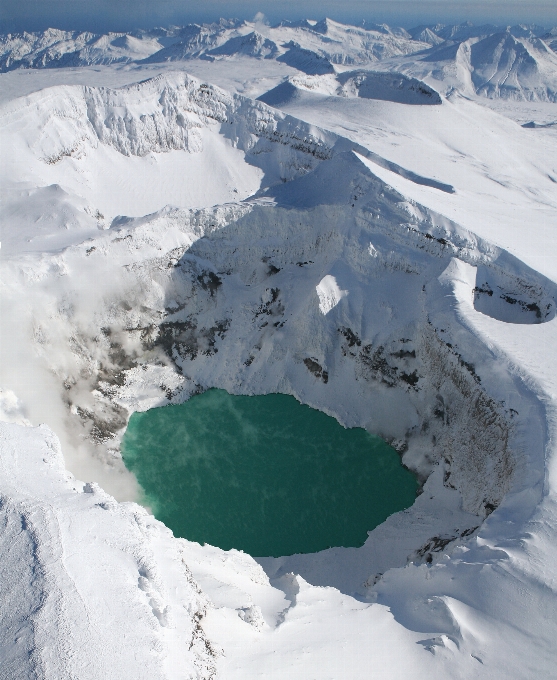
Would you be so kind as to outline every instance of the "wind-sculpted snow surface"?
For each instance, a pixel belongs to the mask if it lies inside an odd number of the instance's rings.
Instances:
[[[492,99],[507,99],[523,101],[557,102],[557,57],[543,40],[533,37],[516,37],[509,31],[458,41],[446,41],[416,56],[414,63],[392,60],[381,67],[392,68],[425,80],[434,87],[441,88],[448,92],[455,89],[468,94],[474,94]]]
[[[535,38],[531,40],[516,38],[509,33],[491,35],[470,46],[470,61],[472,69],[472,79],[477,93],[491,98],[498,97],[505,99],[519,99],[557,102],[557,57],[542,40]]]
[[[3,613],[0,634],[2,677],[13,679],[78,677],[83,680],[113,677],[134,679],[183,678],[213,678],[217,651],[207,641],[199,624],[209,606],[183,560],[182,546],[165,527],[136,504],[119,504],[95,484],[82,484],[66,472],[59,443],[48,427],[30,428],[0,423],[2,488],[0,492],[2,532],[0,544],[4,558],[1,563]]]
[[[292,42],[314,55],[340,64],[345,63],[361,64],[376,61],[385,57],[413,53],[426,45],[413,40],[406,32],[357,28],[326,19],[320,22],[292,24],[285,22],[273,27],[247,22],[222,20],[218,23],[135,32],[130,34],[120,33],[99,34],[51,29],[37,33],[8,34],[0,37],[0,69],[4,71],[19,68],[52,68],[99,64],[140,62],[155,63],[203,57],[208,59],[232,57],[241,55],[259,58],[275,58],[284,52]]]
[[[555,171],[547,159],[524,160],[521,143],[532,132],[458,100],[424,107],[355,97],[329,97],[336,105],[400,108],[399,131],[377,125],[377,138],[349,129],[350,119],[339,118],[350,139],[180,73],[121,88],[56,87],[7,104],[0,111],[6,160],[2,178],[7,251],[2,263],[2,416],[23,425],[2,425],[0,491],[4,516],[2,589],[10,605],[0,640],[11,678],[250,678],[262,674],[280,678],[369,677],[371,668],[380,677],[547,678],[555,667],[556,603],[552,566],[555,562],[555,365],[547,359],[556,343],[556,276],[549,257],[539,264],[526,245],[543,235],[548,255],[555,249],[554,235],[545,226],[557,209],[549,191]],[[372,531],[363,547],[255,561],[248,555],[173,539],[161,524],[129,501],[137,497],[137,484],[122,462],[118,446],[131,412],[183,401],[212,386],[239,394],[287,393],[351,426],[362,426],[390,441],[423,484],[415,504]],[[500,137],[481,137],[494,158],[486,159],[462,138],[442,143],[441,128],[453,130],[470,118],[516,140],[515,160],[540,179],[538,187],[510,170],[504,181],[520,215],[527,191],[533,206],[528,234],[516,231],[517,246],[500,246],[510,227],[498,213],[461,228],[455,206],[473,203],[488,207]],[[429,158],[440,159],[450,145],[451,163],[473,168],[469,175],[441,171],[430,179]],[[131,192],[152,165],[166,179],[150,196],[157,206],[145,211],[147,183]],[[405,166],[394,162],[385,144],[401,145],[419,152]],[[193,188],[189,194],[176,193],[165,181],[174,174]],[[310,29],[332,39],[339,28],[325,22]],[[50,431],[23,426],[47,422],[61,440],[61,449]],[[68,468],[87,483],[79,482],[62,468],[61,450]],[[102,174],[107,174],[112,191],[102,190]]]
[[[0,70],[5,71],[20,68],[49,68],[72,67],[97,64],[128,63],[135,60],[143,60],[162,47],[155,37],[129,35],[125,33],[112,33],[101,35],[88,32],[66,31],[49,29],[42,33],[9,34],[0,37]]]
[[[172,74],[116,90],[76,86],[64,86],[47,90],[13,102],[2,110],[2,133],[7,162],[3,166],[4,186],[14,198],[6,207],[5,220],[30,208],[20,206],[22,182],[61,185],[90,203],[79,221],[107,227],[117,214],[139,215],[158,210],[168,203],[185,207],[211,205],[244,198],[275,182],[289,180],[312,169],[321,160],[330,156],[337,137],[277,112],[262,104],[224,91],[182,74]],[[136,177],[131,183],[128,174],[133,168]],[[126,164],[125,156],[134,157],[133,164]],[[204,181],[207,174],[213,177],[212,183]]]
[[[442,103],[440,95],[424,82],[401,74],[369,71],[348,71],[335,75],[319,77],[332,72],[326,70],[321,73],[312,73],[308,70],[309,77],[299,76],[290,77],[276,87],[260,96],[259,100],[277,108],[287,105],[297,98],[299,88],[309,92],[347,97],[358,97],[366,99],[374,99],[412,105],[437,105]]]

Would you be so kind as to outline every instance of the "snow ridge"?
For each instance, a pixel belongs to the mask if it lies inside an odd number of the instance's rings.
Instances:
[[[282,674],[283,678],[368,677],[372,666],[383,677],[547,677],[555,666],[555,443],[557,371],[547,352],[556,344],[557,283],[552,261],[555,170],[543,144],[553,136],[552,129],[526,130],[462,97],[437,100],[435,88],[397,72],[397,59],[378,68],[289,78],[282,88],[314,125],[178,72],[122,87],[59,86],[13,101],[0,109],[3,152],[2,371],[1,414],[25,426],[0,424],[1,581],[6,622],[0,633],[0,654],[10,677],[192,679]],[[332,548],[317,554],[264,559],[180,540],[133,502],[139,492],[118,451],[121,437],[131,412],[182,401],[211,386],[242,394],[288,393],[352,426],[363,426],[389,440],[423,484],[414,506],[389,518],[359,549]],[[199,42],[205,67],[233,68],[251,58],[263,69],[268,28],[279,51],[291,41],[339,66],[332,55],[352,58],[365,40],[408,39],[402,31],[348,27],[326,20],[268,27],[241,22],[152,32],[162,46]],[[474,94],[473,67],[495,69],[496,96],[504,96],[503,65],[530,63],[517,45],[534,44],[535,27],[514,28],[501,42],[462,26],[448,32],[459,40],[424,49],[421,69],[445,68]],[[454,134],[459,125],[478,134],[472,140]],[[62,443],[47,428],[28,425],[49,422]],[[319,127],[326,120],[338,135]],[[207,52],[228,44],[222,55]]]
[[[483,36],[468,38],[464,40],[447,40],[415,56],[415,62],[410,64],[395,60],[381,65],[388,70],[398,70],[421,79],[438,88],[444,84],[445,92],[457,89],[464,93],[474,94],[492,99],[507,99],[523,101],[557,102],[557,56],[544,41],[536,37],[516,37],[508,30]]]
[[[442,100],[439,94],[424,82],[401,74],[366,70],[348,71],[328,77],[321,77],[322,74],[305,76],[290,76],[274,88],[260,96],[258,100],[280,109],[297,98],[298,90],[302,89],[308,92],[346,97],[360,97],[366,99],[374,99],[412,105],[430,105],[441,104]],[[313,69],[302,69],[308,72]]]
[[[538,26],[475,26],[469,23],[453,26],[434,25],[417,27],[408,31],[381,25],[354,27],[325,19],[318,22],[283,22],[271,27],[252,22],[226,21],[210,24],[123,33],[96,34],[52,29],[43,32],[0,36],[0,72],[21,68],[55,68],[118,64],[153,64],[194,59],[215,60],[259,59],[276,60],[310,76],[332,74],[347,67],[381,65],[381,70],[399,71],[421,79],[428,78],[431,85],[442,81],[441,91],[447,92],[456,87],[465,93],[472,91],[479,96],[532,101],[556,101],[557,60],[552,49],[553,32]]]
[[[179,543],[173,539],[171,532],[135,504],[120,505],[95,484],[83,485],[66,472],[59,442],[50,430],[43,426],[35,429],[1,423],[0,430],[3,480],[11,480],[1,490],[2,554],[10,554],[19,567],[2,560],[3,597],[5,605],[0,640],[5,678],[96,678],[114,676],[121,678],[212,678],[215,672],[214,657],[216,653],[205,640],[196,623],[206,615],[208,605],[183,561]],[[172,568],[164,570],[164,561],[154,559],[154,551],[175,562]],[[106,596],[101,607],[94,605],[100,589]],[[176,646],[180,648],[180,664],[175,664]],[[93,564],[103,565],[103,569],[89,570]],[[120,635],[114,636],[114,624],[120,628]],[[83,540],[88,534],[91,538],[86,546]],[[179,598],[172,599],[172,592],[179,593]]]

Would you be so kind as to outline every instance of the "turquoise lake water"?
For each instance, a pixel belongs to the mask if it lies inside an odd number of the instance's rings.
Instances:
[[[122,443],[122,453],[126,465],[136,476],[143,490],[143,502],[178,536],[226,549],[237,548],[256,556],[277,556],[313,552],[332,546],[361,546],[367,538],[367,533],[392,514],[412,505],[416,497],[417,480],[401,463],[399,455],[382,440],[360,428],[345,429],[334,418],[300,403],[292,396],[277,394],[261,396],[233,396],[222,390],[212,389],[179,405],[168,406],[132,415]]]

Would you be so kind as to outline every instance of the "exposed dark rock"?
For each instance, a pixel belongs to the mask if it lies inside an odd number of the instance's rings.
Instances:
[[[411,386],[414,387],[418,384],[419,378],[419,377],[416,370],[409,374],[404,372],[403,371],[400,375],[401,380],[402,380]]]
[[[338,329],[341,334],[345,337],[349,348],[356,346],[359,347],[361,346],[361,341],[357,334],[353,332],[350,328],[343,327]]]
[[[223,339],[230,325],[230,319],[216,321],[214,326],[198,328],[196,319],[192,317],[185,321],[165,322],[160,325],[160,333],[154,344],[161,346],[169,358],[174,359],[174,352],[182,359],[194,360],[198,355],[211,356],[219,351],[216,346],[217,338]]]
[[[303,362],[310,372],[318,378],[320,378],[326,385],[328,382],[328,372],[322,368],[322,367],[315,359],[311,358],[304,358]]]
[[[277,316],[281,316],[284,314],[285,308],[279,298],[280,289],[276,288],[270,288],[266,292],[270,293],[270,300],[260,305],[255,314],[255,318],[262,315]]]
[[[362,349],[359,355],[359,359],[369,379],[381,381],[392,388],[397,382],[397,368],[389,364],[385,356],[385,348],[381,346],[374,350],[371,345],[365,345]]]
[[[204,271],[196,277],[198,282],[204,290],[209,290],[211,297],[213,297],[218,288],[222,285],[222,279],[218,275],[213,272]]]
[[[447,536],[443,537],[437,536],[431,538],[412,555],[412,560],[416,559],[420,560],[424,559],[426,563],[431,564],[433,561],[433,553],[441,553],[449,543],[455,540],[458,536]]]

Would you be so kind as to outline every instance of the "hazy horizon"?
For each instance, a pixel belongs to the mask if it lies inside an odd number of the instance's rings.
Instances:
[[[11,32],[40,30],[51,27],[69,30],[112,31],[127,31],[141,28],[145,29],[172,24],[182,25],[192,22],[208,22],[231,17],[250,20],[260,11],[272,24],[284,19],[295,20],[304,18],[321,19],[325,17],[353,25],[369,24],[374,22],[409,28],[422,24],[441,23],[457,24],[468,20],[476,25],[486,23],[501,25],[524,23],[550,27],[557,24],[557,2],[519,0],[500,3],[495,0],[459,2],[452,0],[395,0],[385,1],[355,0],[350,3],[327,0],[322,2],[282,0],[272,3],[250,0],[228,2],[223,0],[192,1],[184,0],[160,0],[156,2],[144,0],[43,0],[0,0],[0,32]]]

